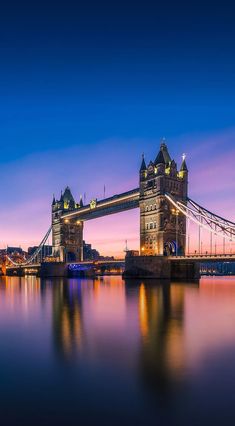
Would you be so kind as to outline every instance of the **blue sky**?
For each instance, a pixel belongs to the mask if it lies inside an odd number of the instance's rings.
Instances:
[[[121,2],[113,3],[100,2],[84,4],[69,2],[9,3],[2,6],[0,24],[0,133],[1,148],[0,163],[2,209],[0,215],[5,224],[0,232],[0,244],[35,244],[49,224],[50,202],[53,192],[58,194],[61,188],[69,184],[77,196],[86,192],[88,197],[100,197],[105,182],[109,194],[128,189],[138,183],[138,170],[141,153],[145,152],[148,159],[156,155],[160,139],[165,136],[171,151],[178,161],[183,151],[187,151],[191,172],[191,193],[231,218],[235,210],[232,157],[234,159],[235,97],[234,77],[235,71],[235,31],[232,11],[225,1],[220,7],[209,2],[171,3],[146,2],[141,5]],[[116,222],[125,224],[124,230],[119,229],[121,239],[138,239],[138,212],[131,212],[118,219],[109,217],[110,225],[106,243],[100,238],[108,222],[89,223],[87,238],[104,251],[108,251]],[[203,186],[199,182],[197,170],[207,170]],[[217,191],[219,175],[226,186]],[[216,188],[213,170],[220,164],[216,174]],[[215,193],[219,200],[215,204]]]

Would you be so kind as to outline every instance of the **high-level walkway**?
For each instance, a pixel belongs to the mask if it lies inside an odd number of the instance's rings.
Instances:
[[[88,220],[97,218],[112,214],[118,213],[124,211],[136,208],[139,206],[139,202],[140,194],[139,187],[130,191],[97,201],[93,199],[93,204],[86,205],[78,209],[76,209],[71,212],[67,212],[62,215],[62,219],[71,218],[76,218],[79,220]]]

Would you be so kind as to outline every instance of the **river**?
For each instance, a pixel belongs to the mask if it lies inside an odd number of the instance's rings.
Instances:
[[[199,284],[161,283],[153,281],[125,281],[119,276],[94,279],[53,279],[0,277],[0,413],[2,426],[13,425],[131,425],[235,425],[235,278],[202,278]]]

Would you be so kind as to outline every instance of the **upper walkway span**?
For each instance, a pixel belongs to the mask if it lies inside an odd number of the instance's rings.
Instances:
[[[88,220],[97,218],[112,214],[113,214],[139,207],[139,200],[140,194],[139,187],[130,191],[119,194],[105,199],[99,200],[92,200],[89,204],[74,210],[71,212],[66,212],[62,215],[62,219],[76,218],[80,220]]]

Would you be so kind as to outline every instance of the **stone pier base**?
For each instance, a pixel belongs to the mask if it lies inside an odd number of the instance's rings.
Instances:
[[[199,280],[200,276],[200,263],[198,262],[187,260],[181,260],[177,261],[173,260],[171,262],[171,278],[177,281],[195,281]]]
[[[67,277],[68,274],[67,269],[67,264],[63,262],[46,262],[41,264],[40,272],[40,276],[45,278],[48,277]]]
[[[123,275],[124,277],[143,278],[147,278],[170,279],[171,275],[171,264],[167,257],[161,256],[127,256],[125,262],[125,270]]]
[[[200,276],[199,267],[199,263],[194,261],[180,259],[178,260],[172,260],[165,256],[126,256],[125,263],[125,270],[123,276],[129,278],[146,278],[167,279],[171,279],[179,281],[195,281],[199,280]]]

